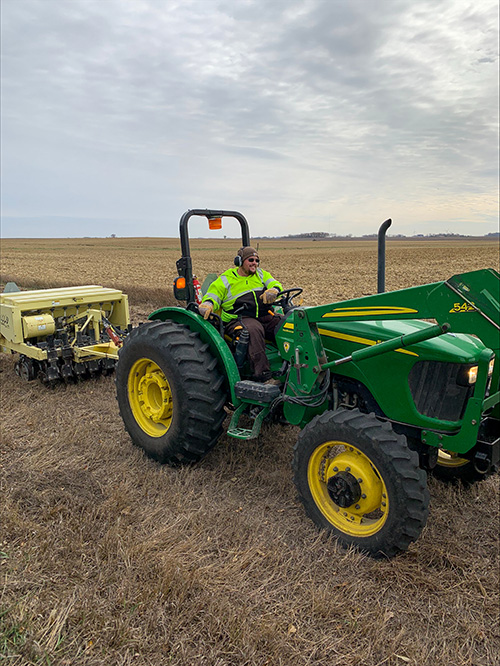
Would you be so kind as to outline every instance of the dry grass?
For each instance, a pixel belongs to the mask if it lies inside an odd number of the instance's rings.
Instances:
[[[427,528],[408,553],[391,561],[374,561],[355,552],[346,552],[315,529],[296,500],[290,469],[291,451],[298,432],[294,427],[267,426],[257,442],[246,443],[224,437],[202,464],[176,471],[153,463],[131,445],[118,414],[112,377],[49,390],[37,382],[26,384],[14,375],[12,358],[0,354],[2,423],[1,440],[2,523],[0,569],[2,573],[0,655],[8,665],[86,665],[327,666],[492,666],[499,663],[499,567],[500,487],[498,475],[469,489],[451,488],[430,479],[432,506]],[[286,252],[275,247],[266,265],[288,285],[305,285],[310,302],[328,289],[341,297],[374,291],[373,244],[358,248],[342,246],[330,262],[331,283],[327,288],[319,275],[305,283],[304,248],[292,246]],[[70,264],[47,270],[39,286],[75,282],[157,289],[170,282],[178,252],[135,251],[142,268],[126,277],[134,254],[131,247],[119,276],[104,262],[93,276],[85,272],[89,259],[85,252]],[[416,247],[412,261],[388,271],[388,288],[447,277],[455,272],[494,264],[493,246]],[[25,286],[42,274],[36,260],[4,248],[8,261],[4,271]],[[233,246],[211,251],[202,272],[225,267]],[[132,297],[134,320],[143,319],[156,304],[148,291],[146,304]],[[389,247],[388,264],[402,261],[410,247]],[[328,250],[311,248],[317,264]],[[275,270],[272,257],[291,258]],[[53,256],[46,251],[47,266],[52,266]],[[154,265],[159,281],[147,268]]]

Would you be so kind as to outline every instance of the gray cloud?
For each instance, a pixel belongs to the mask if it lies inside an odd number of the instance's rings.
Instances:
[[[52,229],[45,221],[40,235],[67,236],[67,219],[88,218],[95,234],[107,235],[101,220],[113,220],[130,235],[175,235],[180,214],[191,207],[244,208],[255,233],[292,233],[304,227],[342,233],[348,224],[352,233],[369,233],[388,215],[395,219],[394,232],[449,230],[486,233],[497,229],[498,102],[497,5],[487,0],[478,7],[467,0],[433,1],[388,0],[383,3],[311,0],[242,0],[235,2],[208,0],[71,0],[2,0],[2,138],[4,235],[33,235],[33,226],[24,227],[21,218],[40,216],[54,220]]]

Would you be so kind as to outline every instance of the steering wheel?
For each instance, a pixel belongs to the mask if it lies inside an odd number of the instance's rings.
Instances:
[[[285,314],[296,306],[293,303],[293,299],[298,296],[303,292],[303,288],[289,288],[291,289],[286,289],[279,292],[276,299],[273,304],[282,307]]]

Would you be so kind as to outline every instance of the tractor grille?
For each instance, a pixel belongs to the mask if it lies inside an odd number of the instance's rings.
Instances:
[[[449,363],[434,361],[423,361],[415,364],[409,375],[409,384],[414,402],[419,413],[425,416],[442,420],[459,421],[463,416],[468,398],[472,392],[473,388],[460,382],[460,378],[463,374],[464,366],[460,364]]]

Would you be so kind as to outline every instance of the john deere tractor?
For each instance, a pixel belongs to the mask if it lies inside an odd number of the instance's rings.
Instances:
[[[174,283],[174,295],[187,307],[164,307],[150,314],[148,322],[131,331],[120,351],[116,377],[119,408],[131,440],[155,460],[172,465],[198,462],[214,447],[222,433],[227,406],[232,413],[226,435],[243,440],[257,437],[264,419],[271,418],[301,427],[293,458],[294,481],[307,515],[321,528],[328,530],[345,546],[351,545],[375,557],[391,557],[404,550],[420,536],[429,512],[428,472],[470,483],[484,478],[498,469],[500,452],[499,403],[499,274],[491,268],[455,276],[447,281],[314,307],[301,307],[294,303],[300,287],[283,291],[273,307],[284,316],[273,343],[266,345],[271,369],[279,385],[253,383],[241,348],[243,340],[226,340],[218,315],[206,321],[198,313],[187,224],[192,216],[206,216],[211,226],[219,226],[223,217],[233,217],[240,223],[242,245],[250,245],[248,223],[242,214],[234,211],[190,210],[180,220],[181,257],[177,262],[178,276]]]

